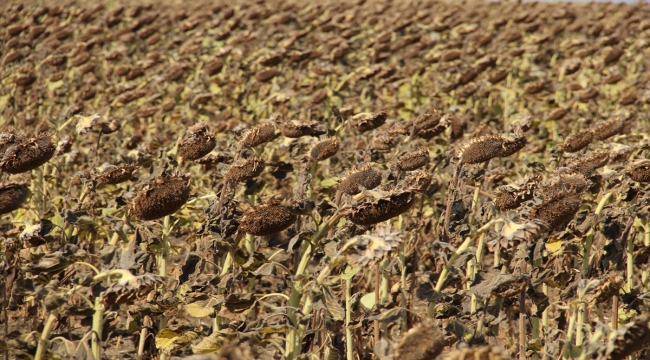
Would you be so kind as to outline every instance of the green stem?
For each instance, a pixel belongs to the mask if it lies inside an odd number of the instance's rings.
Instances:
[[[571,350],[573,346],[572,343],[576,325],[576,320],[577,312],[574,310],[572,304],[569,311],[571,312],[569,323],[569,327],[566,336],[564,347],[563,355],[563,359],[568,359],[570,356]]]
[[[482,261],[483,253],[485,242],[485,234],[481,234],[478,239],[477,249],[476,256],[476,269],[482,269]]]
[[[469,290],[475,278],[476,267],[475,266],[475,259],[470,259],[467,264],[467,275],[468,279],[466,283],[466,289]],[[475,314],[478,306],[477,302],[477,298],[475,294],[471,294],[471,298],[470,311],[471,314]]]
[[[61,310],[57,309],[52,311],[49,316],[39,339],[37,351],[34,360],[42,360],[47,350],[48,346],[48,341],[50,333],[53,327],[54,323],[57,319]]]
[[[292,324],[287,333],[285,352],[288,360],[293,360],[298,358],[301,339],[297,337],[297,330],[299,325],[297,319],[295,309],[299,307],[302,295],[302,280],[293,281],[287,314]],[[343,215],[341,212],[337,212],[324,224],[312,238],[310,243],[309,241],[303,241],[303,249],[302,256],[294,277],[298,277],[304,274],[312,256],[313,248],[313,244],[318,244],[321,238],[333,227],[339,222]],[[361,198],[359,195],[354,198]]]
[[[104,305],[100,301],[100,297],[96,297],[95,300],[94,313],[92,323],[92,352],[95,359],[101,359],[101,355],[102,349],[101,344],[103,323]]]
[[[314,193],[315,175],[318,168],[318,162],[314,160],[311,164],[310,173],[310,178],[309,195],[309,199],[314,200]]]
[[[170,215],[166,215],[163,220],[163,229],[161,243],[161,250],[159,256],[159,275],[163,277],[167,277],[167,269],[169,257],[170,249],[169,241],[170,225]]]
[[[315,295],[322,284],[327,277],[331,272],[333,266],[327,266],[322,269],[319,275],[315,281],[312,286],[314,288],[313,291],[309,291],[303,305],[302,312],[304,314],[310,314],[312,310]],[[300,341],[295,344],[299,347],[306,329],[306,324],[300,324],[299,327],[297,340]]]
[[[255,236],[248,234],[246,236],[245,247],[250,256],[254,256],[255,244]],[[251,277],[248,282],[248,292],[254,294],[255,292],[256,281],[255,277]],[[254,320],[257,316],[257,309],[253,307],[253,309],[248,315],[249,320]]]
[[[398,254],[399,263],[400,271],[400,288],[401,306],[407,309],[408,305],[407,303],[406,288],[406,271],[405,252],[406,244],[401,244]],[[408,321],[402,323],[402,331],[404,332],[408,330]]]
[[[520,291],[519,302],[519,360],[526,360],[526,331],[525,318],[526,312],[525,301],[526,291],[525,287]]]
[[[441,272],[436,285],[435,290],[436,292],[440,292],[444,286],[446,280],[449,274],[450,269],[458,258],[468,249],[473,239],[477,236],[484,233],[490,229],[495,223],[500,223],[499,219],[491,220],[479,229],[471,236],[467,237],[464,241],[459,247],[452,255],[447,263]],[[429,317],[433,317],[434,313],[435,303],[431,302],[429,305],[428,313]]]
[[[227,253],[224,259],[222,264],[222,268],[220,274],[221,277],[225,276],[230,271],[230,267],[232,266],[234,258],[234,252],[238,247],[242,237],[243,237],[243,233],[239,232],[235,236],[233,249]],[[213,331],[215,332],[219,330],[223,322],[222,318],[218,316],[215,316],[213,324]],[[218,289],[218,294],[221,294],[221,289]]]
[[[548,345],[546,340],[546,335],[549,329],[549,310],[550,306],[544,310],[544,311],[542,315],[542,325],[544,336],[543,334],[544,342],[544,359],[548,358],[546,354],[547,354]],[[546,283],[542,284],[542,290],[545,295],[548,296],[549,291],[548,290],[548,286]]]
[[[345,280],[345,289],[346,311],[345,319],[346,353],[346,360],[354,360],[354,355],[352,337],[352,331],[350,328],[352,307],[351,300],[351,294],[352,278],[350,278]]]
[[[595,332],[590,338],[590,342],[597,343],[598,343],[601,338],[603,335],[603,333],[599,331],[597,332]],[[583,351],[579,359],[580,360],[587,360],[588,354],[586,351]]]
[[[501,265],[501,258],[500,247],[497,243],[494,253],[493,268],[499,268]]]
[[[583,344],[583,340],[584,336],[583,331],[584,322],[587,309],[585,304],[580,304],[580,305],[577,311],[577,317],[576,340],[576,346],[582,346]],[[583,299],[578,299],[581,300]]]
[[[589,261],[590,253],[593,242],[595,231],[595,223],[590,229],[587,235],[586,242],[582,252],[582,273],[585,274],[588,270]],[[606,193],[601,199],[595,211],[596,218],[599,216],[603,209],[606,204],[612,196],[612,193]]]
[[[611,327],[612,329],[617,330],[618,328],[619,323],[618,318],[618,306],[619,298],[618,300],[619,294],[617,293],[612,296],[612,307],[611,322],[612,320]]]
[[[381,263],[380,267],[381,271],[381,286],[379,294],[380,294],[380,303],[383,304],[387,303],[388,301],[390,289],[390,282],[389,275],[387,269],[390,263],[390,256],[385,256]]]
[[[295,309],[299,306],[302,293],[302,280],[296,280],[292,285],[289,303],[290,306],[287,310],[287,314],[292,324],[287,334],[286,345],[286,355],[289,360],[295,359],[299,354],[295,353],[298,351],[297,347],[299,347],[296,330],[299,325],[298,323]],[[312,246],[310,242],[304,240],[302,255],[301,259],[295,274],[296,277],[304,274],[307,266],[311,259],[312,251]]]
[[[628,235],[626,252],[627,256],[626,262],[627,268],[627,279],[626,290],[629,294],[632,290],[634,285],[634,280],[633,276],[634,270],[634,244],[636,236],[630,236]]]
[[[595,223],[593,224],[587,234],[585,245],[582,251],[582,276],[585,277],[589,268],[589,259],[595,233]],[[584,340],[584,336],[583,332],[585,317],[587,310],[587,305],[585,302],[581,302],[577,311],[576,346],[582,346]],[[612,196],[612,193],[607,193],[600,200],[594,213],[596,219],[598,218],[606,204]],[[582,301],[582,298],[578,299]]]
[[[144,355],[144,350],[146,339],[148,335],[148,329],[147,327],[143,327],[140,332],[140,337],[138,347],[137,360],[142,360]]]
[[[468,237],[454,253],[443,269],[440,275],[435,288],[436,291],[439,292],[441,291],[448,276],[450,269],[458,258],[468,249],[471,242],[471,237]]]

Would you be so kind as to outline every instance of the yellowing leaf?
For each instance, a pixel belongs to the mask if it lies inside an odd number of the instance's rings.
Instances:
[[[185,306],[185,310],[189,313],[190,316],[195,317],[201,318],[202,317],[206,317],[214,314],[215,310],[213,307],[213,299],[209,299],[207,303],[201,302],[197,302],[189,304]]]
[[[332,177],[322,180],[320,183],[320,185],[325,188],[330,187],[334,185],[336,185],[338,178],[336,177]]]
[[[221,94],[221,89],[217,84],[213,83],[211,83],[209,87],[209,90],[212,94],[219,95]]]
[[[376,293],[372,292],[363,296],[360,300],[361,305],[367,310],[371,310],[375,305],[375,294]]]
[[[187,344],[194,340],[198,339],[199,335],[186,326],[181,326],[176,329],[172,330],[171,328],[167,327],[161,330],[155,339],[156,347],[161,350],[168,352],[172,351],[174,349]]]
[[[560,253],[563,249],[564,245],[562,241],[557,241],[551,242],[552,240],[545,244],[546,250],[552,255],[556,255]]]
[[[51,220],[52,224],[53,224],[60,228],[63,228],[65,221],[63,217],[59,212],[60,211],[54,211],[54,214]]]
[[[352,277],[358,273],[361,269],[361,267],[360,266],[354,267],[348,266],[345,270],[343,274],[340,275],[341,279],[346,280],[352,279]]]
[[[179,337],[179,334],[175,332],[168,328],[164,328],[157,334],[155,338],[156,348],[165,350],[169,350],[174,343],[175,339]]]
[[[433,216],[434,212],[433,208],[429,206],[425,206],[423,209],[422,218],[429,218]]]

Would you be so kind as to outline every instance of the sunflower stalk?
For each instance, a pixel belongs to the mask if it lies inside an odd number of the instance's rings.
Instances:
[[[38,344],[37,351],[34,357],[34,360],[41,360],[43,359],[48,346],[48,342],[49,336],[54,324],[57,320],[61,310],[60,308],[51,312],[49,315],[42,332],[39,338]]]
[[[582,273],[583,279],[589,268],[589,259],[595,233],[595,228],[596,224],[593,224],[588,231],[585,244],[582,250]],[[584,339],[584,333],[583,335],[585,317],[587,310],[587,306],[586,302],[582,301],[577,311],[576,341],[576,346],[582,346]],[[599,202],[594,213],[596,218],[600,215],[604,207],[612,196],[611,192],[604,195]]]
[[[346,349],[346,360],[354,360],[354,350],[353,342],[352,329],[350,328],[352,308],[351,293],[352,281],[352,277],[345,280],[345,297],[346,305],[345,309],[346,313],[345,318],[345,327]]]
[[[406,283],[406,261],[405,252],[406,244],[401,244],[398,252],[398,256],[400,272],[400,290],[401,306],[407,308]],[[402,322],[402,331],[406,331],[408,324],[407,322]],[[412,240],[414,236],[412,234],[411,238]]]
[[[310,179],[309,194],[308,198],[314,200],[314,181],[316,173],[318,169],[318,162],[314,160],[311,164],[310,169]]]
[[[443,269],[438,279],[435,289],[436,292],[440,292],[444,286],[446,280],[449,274],[450,269],[458,258],[467,251],[472,241],[475,237],[484,233],[491,229],[494,225],[503,221],[499,219],[493,219],[484,225],[473,234],[465,239],[464,241],[457,249],[452,255]],[[435,304],[433,302],[429,304],[428,312],[428,316],[432,318],[434,314]]]
[[[293,281],[287,314],[293,326],[289,328],[287,334],[285,352],[288,360],[296,359],[299,355],[301,338],[298,337],[297,331],[299,326],[295,309],[299,307],[302,296],[302,290],[303,286],[302,279]],[[293,277],[300,277],[305,274],[306,269],[313,255],[313,244],[317,244],[320,240],[330,229],[336,225],[343,215],[340,211],[332,216],[318,231],[313,237],[311,241],[305,240],[302,245],[302,257]],[[309,307],[311,310],[311,303]]]
[[[575,311],[574,306],[570,304],[569,310],[570,312],[569,325],[564,345],[564,349],[562,355],[562,359],[567,359],[571,357],[571,351],[573,347],[573,338],[576,326],[577,311]]]
[[[137,360],[142,360],[144,356],[144,349],[146,341],[146,339],[148,335],[148,329],[147,327],[143,327],[140,332],[140,337],[138,345]]]
[[[595,224],[590,227],[588,234],[587,235],[585,244],[582,250],[582,271],[583,277],[588,270],[590,253],[595,233]],[[594,213],[597,218],[601,213],[604,207],[609,200],[612,196],[612,193],[606,193],[601,199]]]
[[[526,292],[526,288],[524,286],[520,292],[519,299],[519,360],[526,360],[526,324],[525,320],[526,312],[525,302]]]
[[[232,249],[226,254],[224,259],[222,263],[222,268],[220,274],[222,277],[229,273],[230,269],[233,264],[234,258],[234,253],[238,247],[244,233],[238,232],[235,237],[234,241],[234,245]],[[219,330],[223,322],[223,318],[216,316],[213,323],[213,332]],[[221,293],[221,289],[218,289],[218,293]]]
[[[104,305],[100,302],[100,298],[98,296],[95,300],[94,312],[92,320],[92,351],[94,359],[101,359],[101,355],[102,349],[101,344],[103,323]]]
[[[546,308],[542,314],[542,327],[544,335],[543,334],[544,342],[544,359],[548,358],[547,354],[548,354],[547,348],[548,349],[546,333],[547,335],[549,328],[549,310],[550,306]],[[546,283],[542,284],[542,289],[543,293],[547,296],[549,295],[548,286]]]
[[[37,351],[34,360],[40,360],[44,359],[49,343],[48,339],[54,324],[61,312],[61,307],[52,310],[49,315],[38,342]],[[103,321],[103,316],[104,306],[97,297],[94,304],[94,312],[92,326],[93,335],[92,350],[93,354],[101,355],[101,328]],[[101,273],[93,266],[89,264],[81,262],[77,262],[77,264],[90,266],[96,274],[91,281],[101,281],[115,275],[120,275],[122,281],[127,281],[135,277],[127,270],[121,269],[116,269]],[[65,296],[69,298],[81,288],[80,284],[65,292]],[[102,357],[96,357],[99,359]]]
[[[374,265],[374,303],[375,305],[379,304],[380,296],[380,264],[378,263]],[[376,318],[373,322],[374,336],[375,344],[379,342],[380,338],[379,322]]]
[[[169,235],[171,231],[171,219],[170,215],[166,215],[163,220],[163,226],[161,244],[161,248],[158,259],[159,267],[158,272],[161,277],[167,277],[167,270],[170,252]],[[158,320],[158,330],[161,330],[167,326],[167,319],[165,314],[161,314]],[[166,354],[162,351],[159,358],[162,360],[166,359]],[[165,289],[164,285],[160,289],[161,293],[164,293]]]
[[[320,288],[327,277],[331,272],[334,266],[338,265],[339,261],[334,261],[322,269],[315,281],[313,282],[312,287],[308,292],[302,308],[302,314],[310,314],[314,303],[314,299],[316,295],[320,292]],[[306,330],[306,324],[301,323],[299,326],[298,335],[298,342],[295,346],[299,347],[301,343]]]

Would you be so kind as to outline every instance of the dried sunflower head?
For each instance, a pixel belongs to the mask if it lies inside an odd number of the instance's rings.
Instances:
[[[418,147],[413,150],[399,156],[396,166],[402,171],[412,171],[427,165],[430,159],[429,152],[426,147]]]
[[[608,342],[605,353],[605,359],[610,360],[621,360],[626,359],[633,354],[647,345],[650,341],[650,322],[648,314],[645,314],[638,317],[631,322],[621,326],[615,333],[613,338]]]
[[[9,184],[0,187],[0,215],[4,214],[9,213],[21,207],[29,195],[30,193],[28,186],[21,184]]]
[[[349,263],[355,266],[365,266],[376,261],[380,260],[400,244],[402,240],[399,232],[391,232],[390,228],[386,226],[381,226],[376,229],[375,234],[367,235],[366,234],[357,236],[349,240],[345,247],[347,249],[346,254]]]
[[[650,160],[644,159],[636,161],[629,166],[626,171],[632,180],[639,182],[650,182]]]
[[[369,131],[379,127],[384,124],[386,120],[388,115],[386,111],[381,111],[376,113],[361,113],[354,116],[349,120],[349,124],[357,131],[361,133]]]
[[[413,191],[421,193],[425,193],[429,190],[432,185],[439,187],[439,181],[431,174],[424,171],[418,170],[407,175],[403,181],[401,185],[404,189]]]
[[[247,130],[242,136],[239,142],[241,148],[247,147],[251,148],[268,142],[274,140],[277,136],[275,132],[276,126],[274,122],[264,122],[266,123],[259,124]]]
[[[461,164],[475,164],[482,163],[500,155],[503,150],[504,138],[497,135],[485,135],[471,140],[463,145],[461,147],[458,154]]]
[[[539,180],[538,177],[524,177],[508,185],[498,187],[495,193],[494,203],[496,208],[502,211],[517,208],[524,202],[533,199],[535,189]]]
[[[128,208],[128,214],[142,220],[155,220],[174,213],[180,209],[188,200],[190,193],[190,189],[186,177],[176,176],[163,176],[156,179],[145,189],[141,190],[137,194],[131,201]]]
[[[600,279],[595,280],[587,286],[594,289],[588,296],[589,302],[592,305],[600,304],[608,302],[612,297],[618,295],[620,291],[625,283],[625,278],[618,273],[612,273]]]
[[[94,175],[94,180],[99,184],[118,184],[132,179],[134,172],[140,167],[136,165],[123,165],[121,166],[110,166],[106,167],[103,171],[99,173]]]
[[[423,114],[414,120],[413,124],[415,136],[425,139],[431,139],[445,131],[450,124],[449,117],[441,115],[436,109],[432,112]]]
[[[314,122],[308,124],[302,123],[295,121],[291,121],[280,124],[279,129],[281,134],[286,137],[293,138],[297,138],[305,136],[317,136],[326,133],[326,129],[319,129],[318,123]]]
[[[386,132],[379,132],[374,135],[369,144],[370,149],[380,151],[389,151],[394,148],[399,144],[399,138],[393,134]]]
[[[569,111],[569,109],[567,108],[563,108],[559,107],[554,109],[550,111],[548,116],[548,120],[559,120],[563,118]]]
[[[245,213],[240,220],[239,231],[256,236],[269,236],[280,232],[286,229],[296,221],[297,217],[288,209],[276,201],[271,201],[264,204],[256,206]]]
[[[231,165],[228,169],[225,174],[224,179],[229,182],[244,182],[252,179],[258,176],[263,172],[265,165],[265,161],[261,158],[252,157],[245,159],[240,159]]]
[[[599,122],[592,128],[594,139],[599,140],[604,140],[615,135],[619,133],[623,130],[625,123],[623,116],[615,116],[615,117]]]
[[[559,196],[558,194],[568,191],[579,194],[584,192],[588,186],[588,182],[583,174],[571,172],[561,172],[550,179],[546,185],[541,188],[540,195],[545,198],[555,198]]]
[[[13,127],[8,127],[0,131],[0,156],[5,153],[8,148],[14,145],[22,143],[24,140],[24,136],[20,133]]]
[[[319,141],[311,147],[309,154],[309,158],[313,161],[321,161],[329,158],[335,155],[339,150],[340,146],[340,142],[335,138],[328,138]]]
[[[547,81],[546,79],[542,79],[540,80],[527,83],[524,87],[524,92],[527,94],[536,94],[542,91],[546,87]]]
[[[549,229],[553,230],[565,223],[571,221],[580,208],[581,202],[581,196],[580,194],[570,190],[556,191],[552,197],[547,198],[542,201],[542,203],[534,207],[530,214],[532,219],[538,219],[544,221],[548,224]]]
[[[441,354],[446,345],[445,337],[438,327],[432,319],[427,319],[418,326],[411,329],[402,336],[395,348],[395,359],[408,360],[421,360],[434,359]]]
[[[503,140],[502,148],[498,156],[501,157],[506,157],[512,155],[524,147],[527,143],[527,139],[522,131],[517,131],[513,137],[507,138],[509,137],[504,137]]]
[[[609,161],[609,151],[598,151],[590,154],[584,155],[579,158],[567,163],[567,167],[573,171],[581,174],[587,177],[591,177],[597,169],[606,165]]]
[[[154,274],[143,274],[145,275],[131,277],[125,280],[120,280],[111,284],[107,289],[100,294],[101,302],[106,305],[110,305],[131,304],[137,300],[146,298],[149,293],[155,290],[156,286],[163,283],[162,277]]]
[[[357,225],[371,225],[386,221],[409,210],[414,201],[415,197],[413,192],[400,190],[395,190],[386,192],[373,192],[371,196],[352,207],[345,217]]]
[[[339,181],[339,191],[340,191],[349,195],[354,195],[360,193],[362,187],[369,190],[375,188],[381,184],[381,173],[367,163],[363,163],[357,165],[351,170],[342,175]]]
[[[563,146],[563,150],[567,152],[576,152],[581,150],[587,147],[591,143],[594,138],[594,134],[592,130],[586,129],[588,130],[581,130],[574,134],[569,135],[565,140]]]
[[[44,164],[52,158],[56,151],[56,147],[52,142],[48,134],[43,133],[33,138],[25,140],[20,143],[9,146],[4,153],[4,155],[0,161],[0,169],[8,173],[13,174],[28,172]]]
[[[199,123],[190,127],[188,130],[178,142],[178,154],[183,161],[191,161],[199,159],[208,154],[216,147],[216,141],[207,123]]]
[[[582,62],[580,58],[574,57],[572,58],[566,59],[562,65],[562,72],[563,70],[565,75],[570,75],[575,73],[579,71],[582,65]]]
[[[195,162],[200,164],[207,165],[215,165],[221,163],[232,163],[233,159],[233,158],[230,154],[226,153],[218,153],[216,154],[208,155],[197,160]]]

